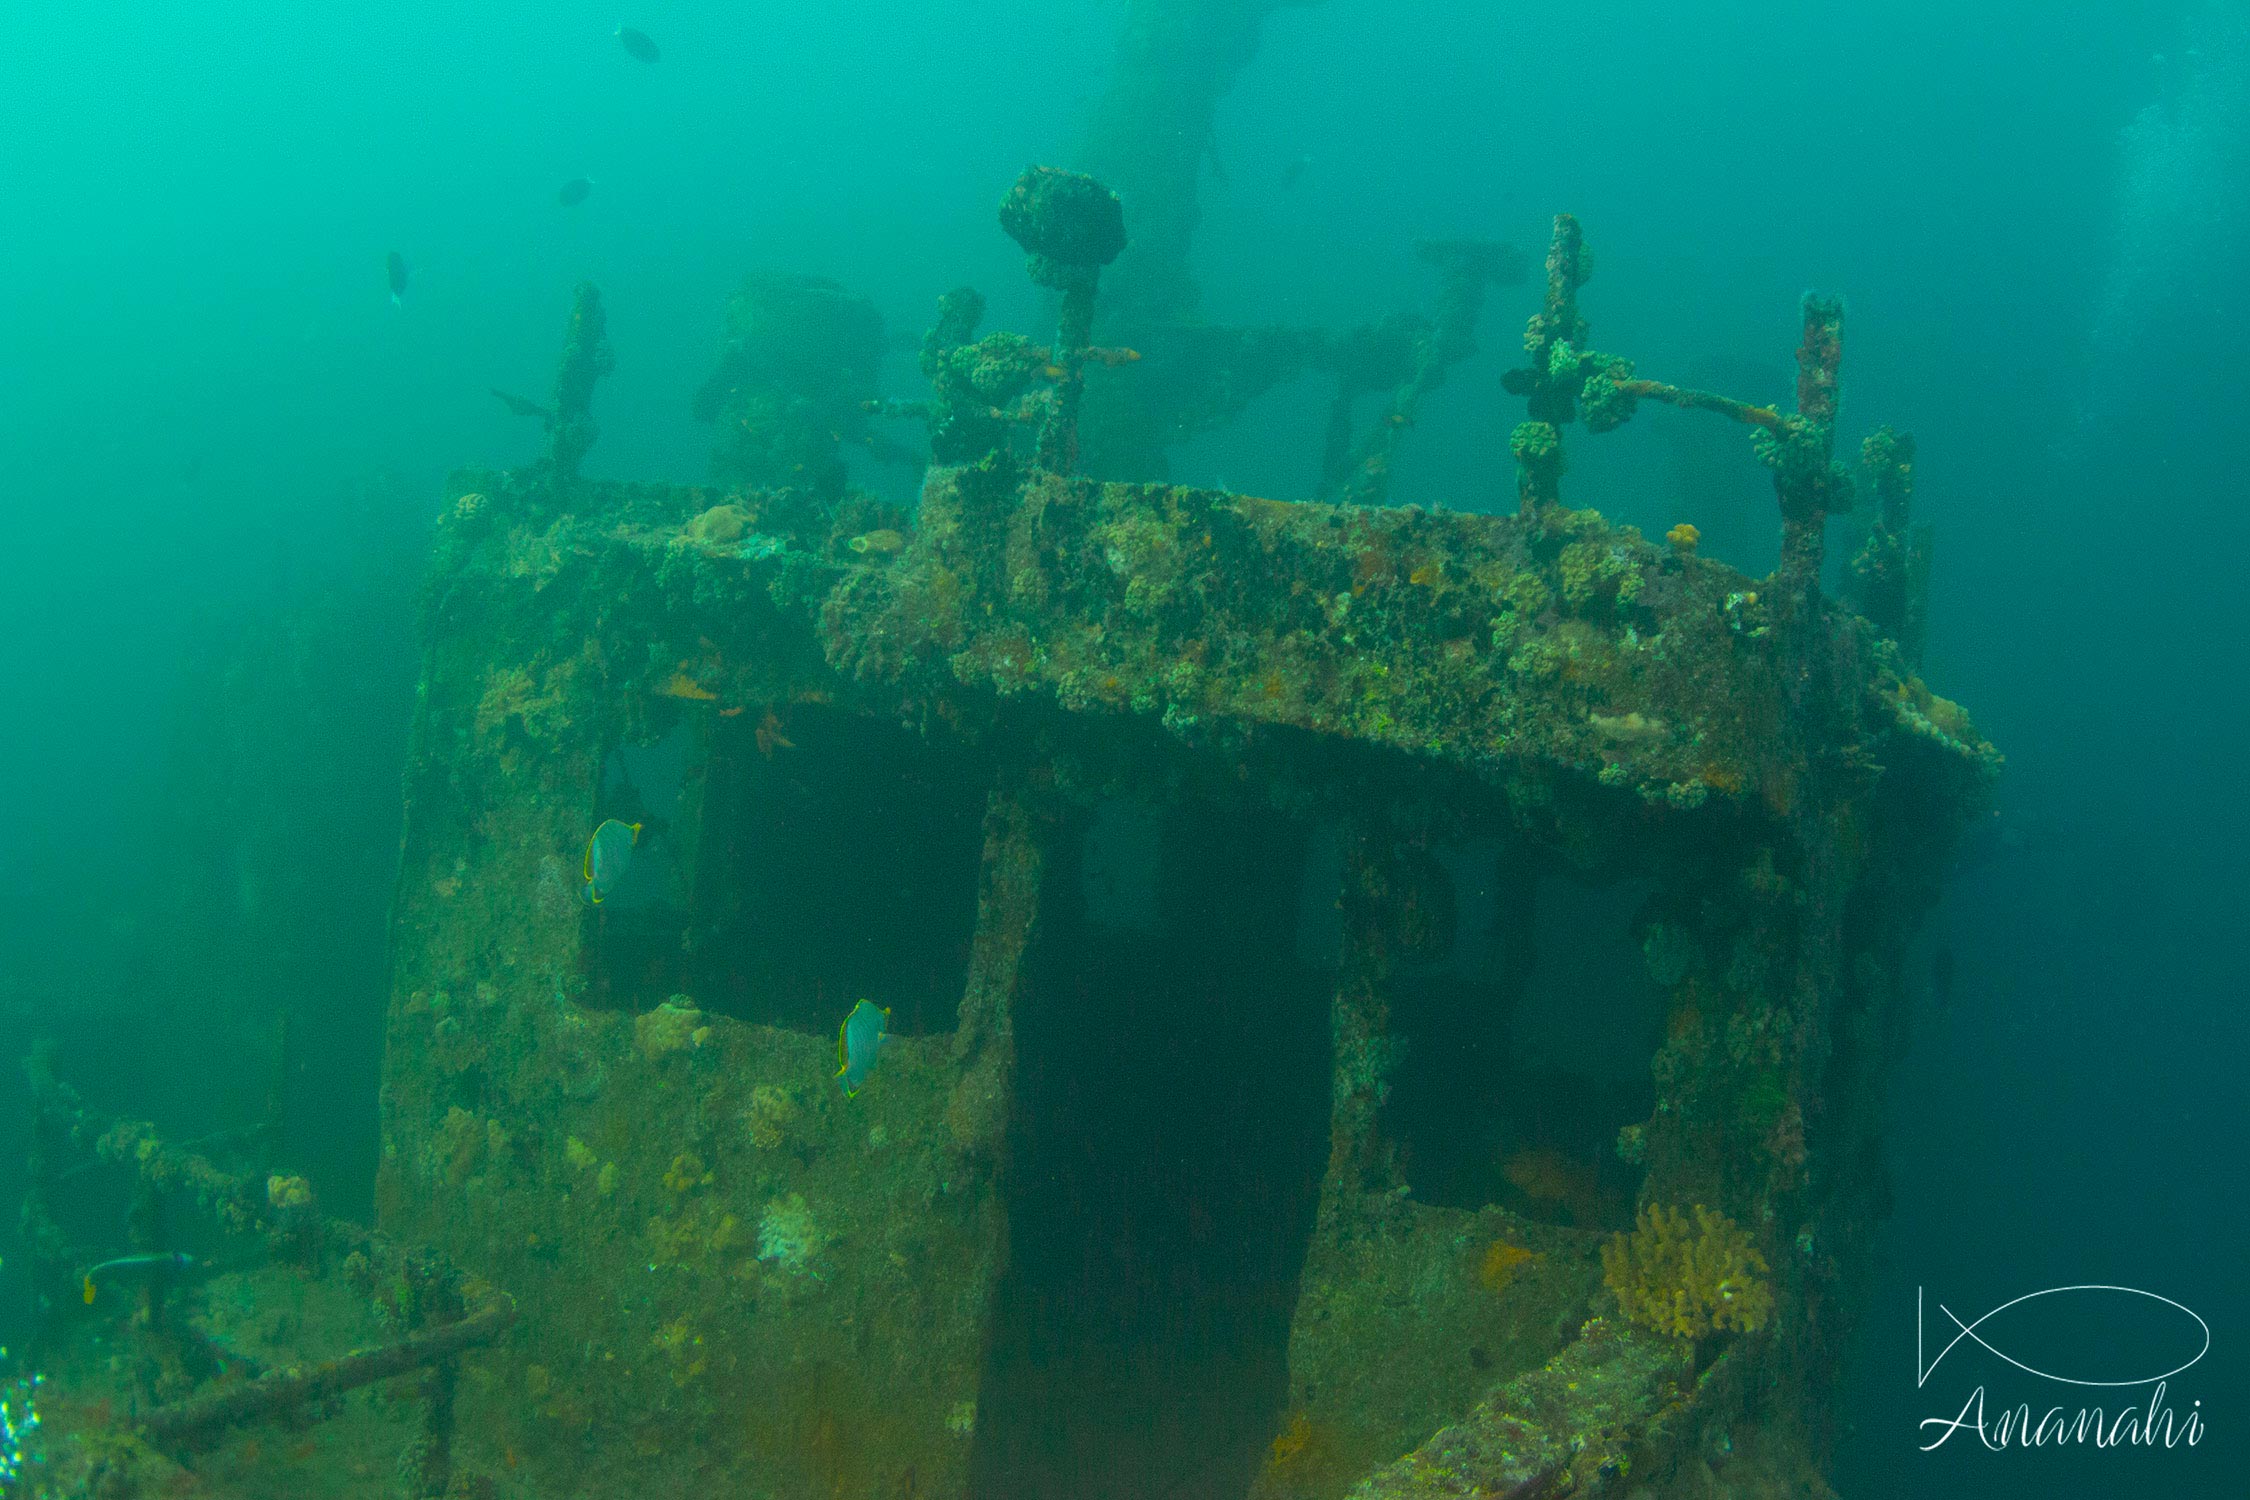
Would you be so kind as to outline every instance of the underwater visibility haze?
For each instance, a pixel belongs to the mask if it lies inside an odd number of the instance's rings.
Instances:
[[[0,62],[0,540],[16,565],[1,599],[1,1184],[0,1497],[825,1497],[992,1500],[2239,1496],[2245,1481],[2245,919],[2241,584],[2250,512],[2250,3],[1475,6],[1444,0],[884,0],[865,7],[216,4],[16,14]]]

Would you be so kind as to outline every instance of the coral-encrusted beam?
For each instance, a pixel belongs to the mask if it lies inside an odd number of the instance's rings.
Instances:
[[[1798,351],[1797,414],[1773,434],[1769,454],[1783,518],[1780,571],[1789,601],[1809,603],[1817,597],[1823,558],[1823,530],[1828,513],[1849,508],[1850,480],[1838,473],[1833,461],[1834,423],[1838,408],[1843,307],[1839,298],[1807,293],[1803,303],[1803,332]]]
[[[1629,396],[1654,400],[1682,408],[1714,412],[1736,421],[1778,433],[1784,429],[1785,418],[1772,407],[1752,404],[1711,392],[1677,386],[1653,380],[1630,378],[1616,381],[1618,389]]]
[[[1834,422],[1838,403],[1838,370],[1840,365],[1843,312],[1841,299],[1808,293],[1803,302],[1803,334],[1797,355],[1799,370],[1796,395],[1799,414],[1811,421],[1825,425]]]

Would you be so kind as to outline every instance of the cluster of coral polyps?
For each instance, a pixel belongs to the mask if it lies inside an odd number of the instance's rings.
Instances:
[[[1745,1230],[1729,1218],[1697,1204],[1689,1217],[1672,1206],[1644,1205],[1636,1229],[1608,1240],[1601,1251],[1605,1280],[1628,1320],[1662,1334],[1695,1340],[1719,1331],[1754,1332],[1765,1325],[1774,1305],[1765,1262]]]

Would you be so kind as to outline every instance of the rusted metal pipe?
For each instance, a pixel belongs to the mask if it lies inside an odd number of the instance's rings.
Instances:
[[[311,1367],[282,1370],[151,1410],[138,1424],[145,1438],[157,1444],[179,1442],[231,1426],[270,1418],[290,1410],[444,1361],[468,1349],[492,1344],[512,1325],[517,1313],[512,1300],[503,1294],[464,1318],[408,1335],[394,1343],[353,1352]]]

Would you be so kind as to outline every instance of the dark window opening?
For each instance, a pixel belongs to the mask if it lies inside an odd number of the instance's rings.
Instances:
[[[1410,1188],[1420,1202],[1473,1209],[1496,1203],[1536,1220],[1584,1228],[1612,1228],[1629,1223],[1640,1174],[1615,1152],[1620,1128],[1646,1119],[1655,1101],[1649,1067],[1663,1034],[1666,996],[1647,976],[1635,925],[1648,893],[1642,884],[1592,885],[1535,867],[1528,850],[1491,838],[1408,853],[1397,881],[1400,961],[1394,966],[1390,1022],[1403,1047],[1385,1113]]]
[[[688,912],[687,849],[692,843],[699,806],[702,738],[684,717],[660,738],[648,743],[619,745],[605,759],[587,839],[611,821],[633,830],[610,843],[601,901],[586,901],[587,942],[585,948],[593,1004],[647,1009],[687,986],[682,952]],[[571,874],[584,898],[592,887],[585,879],[591,850],[583,845]]]
[[[1307,875],[1334,845],[1261,807],[1198,801],[1181,807],[1105,804],[1050,866],[1014,1026],[1019,1078],[1008,1178],[1009,1260],[997,1293],[968,1488],[987,1498],[1237,1500],[1258,1472],[1285,1394],[1287,1338],[1328,1144],[1330,975],[1319,966],[1320,934],[1305,934]]]
[[[688,991],[705,1011],[800,1030],[831,1033],[858,998],[890,1009],[890,1029],[909,1036],[950,1030],[956,1023],[974,927],[989,772],[983,761],[897,725],[819,706],[801,705],[766,717],[756,708],[719,724],[712,743],[697,858]]]

